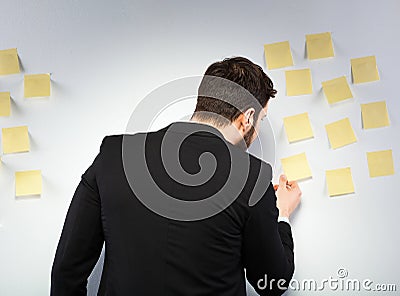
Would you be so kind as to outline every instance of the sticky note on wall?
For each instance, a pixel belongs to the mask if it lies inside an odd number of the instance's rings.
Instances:
[[[25,152],[29,151],[30,147],[28,128],[27,126],[19,126],[15,127],[7,128],[2,128],[2,143],[3,153],[5,154],[21,152]]]
[[[351,169],[351,167],[344,168],[332,170],[326,170],[326,179],[329,195],[330,196],[344,195],[345,194],[354,193],[354,185],[352,177]]]
[[[275,43],[270,44],[266,44],[264,45],[265,57],[268,69],[274,69],[286,67],[291,66],[293,66],[293,61],[292,54],[290,49],[290,45],[288,41],[287,41]]]
[[[322,87],[326,98],[330,105],[353,97],[352,93],[348,84],[347,80],[345,76],[344,76],[330,80],[322,82]]]
[[[390,125],[388,113],[386,103],[385,101],[374,102],[365,104],[361,104],[362,121],[364,129],[369,129],[383,127]]]
[[[324,32],[326,33],[310,34],[306,35],[306,40],[307,56],[309,60],[318,59],[332,57],[334,56],[333,44],[332,42],[331,33],[329,32]]]
[[[383,151],[367,152],[367,158],[369,170],[369,173],[370,177],[374,177],[392,175],[394,174],[394,165],[393,161],[392,150],[381,150]]]
[[[285,71],[286,83],[286,92],[287,96],[295,96],[299,95],[312,94],[313,89],[312,88],[312,82],[311,73],[310,69],[298,69],[300,70],[295,70]]]
[[[15,172],[15,194],[16,196],[39,195],[42,193],[42,178],[41,171],[39,170],[31,170],[27,171],[23,171]]]
[[[368,57],[357,58],[351,59],[351,67],[352,71],[353,81],[355,84],[369,82],[376,81],[380,79],[376,62],[376,57],[374,56],[366,56]]]
[[[305,153],[301,153],[301,154],[294,155],[286,158],[282,158],[281,161],[284,173],[285,173],[289,181],[301,180],[304,179],[312,177],[312,175],[310,167]]]
[[[344,119],[325,125],[325,127],[331,147],[334,149],[348,145],[357,141],[357,140],[355,136],[354,131],[351,125],[349,118],[344,118]]]
[[[296,115],[287,117],[286,116],[283,120],[286,133],[289,143],[290,143],[306,139],[313,138],[313,133],[310,122],[309,118],[308,113],[304,113]]]
[[[6,75],[20,73],[19,62],[18,56],[16,47],[12,49],[0,50],[0,75]]]
[[[24,97],[46,97],[50,96],[50,74],[33,74],[31,75],[25,75],[24,78]]]
[[[10,116],[11,112],[11,105],[10,96],[10,92],[0,92],[0,116]]]

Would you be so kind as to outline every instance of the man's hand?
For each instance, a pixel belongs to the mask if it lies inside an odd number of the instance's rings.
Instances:
[[[302,193],[296,181],[288,182],[286,175],[281,175],[279,181],[279,185],[274,185],[275,193],[277,197],[277,207],[279,211],[279,216],[281,216],[289,218],[289,217],[298,205],[300,201],[301,195]]]

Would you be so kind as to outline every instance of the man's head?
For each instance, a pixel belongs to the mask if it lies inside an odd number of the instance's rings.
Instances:
[[[227,58],[222,61],[216,62],[210,65],[207,69],[200,85],[198,95],[196,107],[192,119],[211,124],[220,129],[223,129],[230,125],[235,127],[244,141],[247,147],[253,142],[258,131],[259,122],[267,113],[267,107],[269,99],[275,97],[276,91],[271,80],[264,72],[261,67],[243,57],[235,57],[233,58]],[[241,139],[234,138],[232,142],[237,142]]]

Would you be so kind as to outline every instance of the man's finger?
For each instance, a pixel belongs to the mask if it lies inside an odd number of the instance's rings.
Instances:
[[[279,186],[283,186],[281,187],[286,188],[287,180],[287,179],[286,175],[282,174],[281,176],[280,174],[279,182]]]

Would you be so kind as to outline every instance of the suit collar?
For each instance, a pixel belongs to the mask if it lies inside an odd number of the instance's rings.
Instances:
[[[183,133],[188,135],[191,134],[195,133],[199,136],[210,137],[217,138],[215,137],[222,138],[225,142],[226,140],[221,132],[216,128],[208,124],[191,121],[177,121],[168,125],[165,129],[172,132],[179,133]]]

